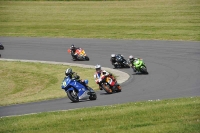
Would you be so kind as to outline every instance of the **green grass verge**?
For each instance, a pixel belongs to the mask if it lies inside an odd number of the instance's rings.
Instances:
[[[200,40],[200,4],[199,0],[134,0],[132,1],[0,1],[0,36],[6,36],[51,37],[85,38],[101,38],[124,39],[148,39],[171,40]]]
[[[89,86],[93,88],[93,89],[97,89],[98,87],[95,82],[93,76],[95,70],[91,68],[85,69],[87,68],[74,67],[63,65],[55,65],[39,63],[32,63],[18,62],[0,61],[0,95],[0,106],[5,105],[21,103],[34,101],[45,100],[54,98],[58,98],[65,97],[66,95],[65,91],[61,89],[61,84],[64,77],[64,73],[67,68],[72,68],[74,72],[76,72],[80,75],[81,79],[88,79],[89,81]]]
[[[20,133],[33,133],[37,132],[42,133],[79,133],[114,133],[118,132],[123,133],[199,133],[200,125],[200,97],[195,97],[191,98],[183,98],[179,99],[163,100],[140,102],[131,103],[116,105],[100,107],[86,108],[74,110],[67,111],[63,111],[44,113],[21,116],[5,117],[0,119],[0,132],[5,133],[9,132]]]

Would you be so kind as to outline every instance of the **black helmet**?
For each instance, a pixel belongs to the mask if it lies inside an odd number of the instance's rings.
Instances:
[[[68,76],[72,74],[72,70],[73,69],[69,68],[65,71],[65,75]]]
[[[75,49],[75,47],[73,43],[70,48],[73,49]]]

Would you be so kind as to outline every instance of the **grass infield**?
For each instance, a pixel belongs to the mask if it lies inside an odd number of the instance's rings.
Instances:
[[[148,39],[171,40],[191,40],[200,41],[200,4],[199,0],[143,0],[121,1],[39,1],[4,1],[0,0],[0,36],[48,37],[87,38],[100,38],[123,39]]]
[[[77,72],[81,79],[88,79],[89,81],[89,86],[94,89],[98,89],[98,85],[95,82],[93,77],[95,70],[91,68],[86,68],[74,67],[63,65],[57,65],[38,63],[13,62],[5,61],[0,61],[0,96],[0,106],[5,105],[21,103],[36,101],[51,99],[56,98],[66,97],[66,95],[65,91],[61,89],[61,84],[63,79],[65,75],[65,70],[68,68],[72,68],[74,72]]]

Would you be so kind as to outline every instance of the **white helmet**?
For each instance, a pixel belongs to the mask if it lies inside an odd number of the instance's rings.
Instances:
[[[111,54],[111,56],[112,58],[116,56],[115,54]]]
[[[108,74],[105,70],[101,72],[104,74],[102,75],[108,75]]]
[[[129,59],[133,59],[133,56],[131,55],[130,54]]]
[[[101,65],[98,64],[95,66],[96,72],[100,72],[101,70]]]
[[[95,69],[100,69],[101,67],[101,65],[97,64],[95,67]]]

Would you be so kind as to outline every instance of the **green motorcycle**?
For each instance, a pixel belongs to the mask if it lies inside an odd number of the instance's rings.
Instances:
[[[145,64],[143,60],[141,59],[137,59],[133,62],[134,68],[135,66],[136,71],[140,72],[144,74],[148,74],[146,65]]]

